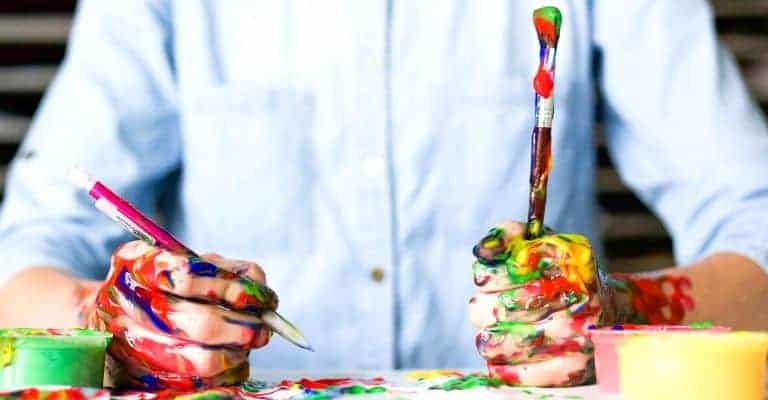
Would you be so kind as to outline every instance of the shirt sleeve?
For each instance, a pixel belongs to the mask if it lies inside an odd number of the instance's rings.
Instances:
[[[179,140],[168,15],[162,4],[138,1],[120,1],[86,0],[80,2],[64,62],[46,95],[27,135],[10,167],[0,219],[0,284],[23,267],[42,265],[65,268],[80,277],[101,277],[106,273],[110,254],[118,243],[129,238],[119,227],[96,210],[86,194],[73,188],[66,179],[67,168],[77,165],[94,175],[150,215],[155,211],[161,188],[179,164]]]
[[[705,0],[645,1],[618,2],[613,0],[597,0],[594,9],[594,39],[597,57],[597,78],[604,104],[603,114],[609,151],[623,179],[662,219],[673,237],[677,262],[685,264],[717,251],[734,251],[749,257],[765,268],[768,264],[768,130],[761,112],[750,98],[731,55],[717,40],[711,8]]]

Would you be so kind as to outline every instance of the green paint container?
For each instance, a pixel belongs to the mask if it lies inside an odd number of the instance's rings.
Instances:
[[[0,329],[0,389],[14,389],[32,386],[53,385],[62,385],[82,387],[101,387],[103,382],[106,348],[113,336],[109,333],[84,329],[40,329],[16,328],[14,329]]]

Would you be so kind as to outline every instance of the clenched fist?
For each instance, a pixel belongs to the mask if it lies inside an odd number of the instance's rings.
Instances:
[[[529,240],[525,239],[525,225],[508,221],[495,227],[473,249],[477,259],[473,267],[475,285],[478,292],[470,301],[470,319],[479,330],[476,336],[476,346],[481,356],[487,360],[489,373],[509,384],[544,386],[565,386],[583,383],[592,378],[592,348],[587,335],[588,326],[597,324],[600,312],[598,296],[597,271],[589,243],[585,237],[572,234],[559,234],[548,231],[540,238]]]
[[[110,331],[115,337],[108,350],[111,360],[111,377],[116,385],[154,389],[169,388],[183,390],[192,390],[213,386],[237,384],[248,378],[248,351],[267,345],[272,331],[262,324],[258,316],[262,310],[276,310],[278,301],[276,294],[265,285],[264,272],[255,263],[225,259],[217,255],[206,255],[199,258],[171,253],[138,241],[123,244],[113,254],[108,278],[98,290],[84,313],[89,327]]]

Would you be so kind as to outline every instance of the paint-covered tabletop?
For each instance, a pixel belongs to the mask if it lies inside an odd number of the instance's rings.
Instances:
[[[350,398],[360,399],[361,393],[372,399],[507,399],[536,400],[621,399],[617,396],[608,396],[600,394],[595,385],[553,389],[513,387],[504,386],[478,371],[460,370],[369,371],[365,372],[333,371],[295,371],[256,369],[251,372],[252,382],[263,386],[265,390],[257,395],[266,395],[268,399],[305,399]]]
[[[478,400],[493,399],[516,400],[623,400],[620,395],[600,393],[596,385],[579,386],[568,388],[533,388],[504,386],[477,371],[453,370],[372,371],[366,372],[276,370],[256,369],[251,371],[251,379],[239,388],[228,387],[196,393],[146,392],[128,392],[58,387],[41,387],[11,392],[0,392],[0,399],[7,400],[69,399],[86,400],[228,400],[232,399],[257,400],[284,400],[371,399],[469,399]]]

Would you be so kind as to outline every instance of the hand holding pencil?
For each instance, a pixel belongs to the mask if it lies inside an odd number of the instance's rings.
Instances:
[[[173,253],[140,241],[133,241],[122,245],[113,254],[108,278],[98,291],[85,316],[89,327],[112,332],[114,339],[108,350],[114,364],[109,376],[117,386],[153,389],[166,388],[181,390],[194,390],[206,387],[237,384],[248,378],[248,351],[267,345],[272,332],[255,313],[243,310],[276,310],[278,297],[264,285],[264,273],[257,264],[245,261],[229,260],[217,255],[204,255],[198,258]]]
[[[253,262],[228,260],[218,255],[199,255],[184,245],[104,185],[77,169],[71,169],[68,175],[75,185],[84,189],[96,200],[96,207],[141,240],[123,244],[113,255],[108,279],[95,295],[95,302],[84,311],[89,326],[111,331],[116,338],[108,350],[120,369],[113,374],[120,385],[152,389],[169,388],[187,390],[240,383],[248,377],[248,350],[266,345],[273,331],[301,348],[312,350],[298,329],[277,313],[277,295],[266,285],[264,271]]]

